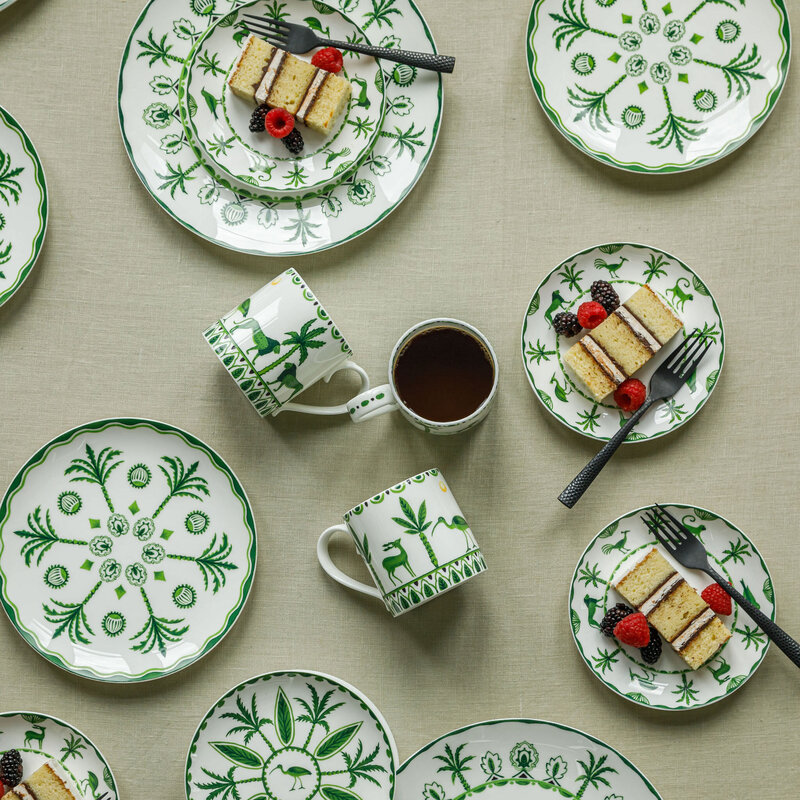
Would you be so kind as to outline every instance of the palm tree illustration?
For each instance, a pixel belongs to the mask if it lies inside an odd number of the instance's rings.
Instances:
[[[596,269],[607,269],[611,275],[615,276],[618,271],[628,259],[625,257],[621,257],[618,263],[607,263],[604,259],[596,258],[594,264]]]
[[[27,516],[28,529],[14,531],[16,535],[26,540],[22,546],[20,553],[24,558],[26,566],[30,566],[32,559],[36,555],[36,566],[40,565],[43,557],[56,543],[78,545],[88,545],[87,540],[69,539],[63,539],[59,537],[52,527],[50,513],[47,509],[44,524],[41,519],[41,507],[37,506],[35,510]]]
[[[193,556],[177,554],[168,554],[167,558],[180,561],[187,561],[195,563],[201,572],[205,590],[211,589],[215,595],[226,583],[226,571],[238,569],[237,565],[230,561],[226,560],[231,554],[233,547],[229,542],[227,535],[224,531],[218,544],[217,535],[213,535],[211,543],[199,556]]]
[[[472,548],[475,544],[470,535],[468,523],[462,516],[454,515],[450,523],[448,523],[444,517],[440,516],[431,531],[431,537],[432,537],[438,525],[443,523],[449,530],[459,530],[464,534],[467,548]]]
[[[325,328],[321,326],[313,329],[310,327],[317,321],[312,319],[303,324],[300,331],[291,331],[286,334],[286,339],[281,343],[290,349],[280,357],[264,368],[258,371],[259,376],[272,370],[284,362],[296,352],[299,352],[298,366],[305,362],[311,349],[322,348],[326,342],[316,339],[325,332]]]
[[[270,722],[269,718],[261,717],[258,710],[255,691],[252,696],[249,709],[243,702],[241,695],[237,695],[236,700],[237,711],[224,712],[221,717],[233,720],[238,724],[228,730],[227,735],[229,736],[235,733],[242,733],[245,745],[249,744],[252,738],[258,734],[274,753],[274,749],[262,731],[262,727]]]
[[[106,487],[107,481],[113,470],[123,463],[122,459],[116,460],[117,456],[121,455],[121,451],[107,447],[102,450],[96,455],[90,444],[85,444],[86,458],[73,458],[70,465],[65,471],[65,475],[78,475],[71,478],[71,482],[84,482],[93,483],[100,486],[102,493],[110,511],[114,514],[114,507]]]
[[[467,764],[476,757],[472,755],[464,756],[460,755],[467,743],[463,743],[454,751],[449,744],[445,745],[445,755],[437,755],[434,758],[443,762],[443,765],[437,769],[437,773],[442,772],[451,773],[451,778],[454,785],[458,779],[465,792],[469,792],[471,788],[463,773],[471,769]]]
[[[202,502],[204,498],[200,495],[208,496],[209,492],[206,479],[195,474],[200,462],[193,462],[187,469],[179,457],[162,456],[162,461],[166,461],[169,471],[162,464],[157,465],[167,480],[169,492],[153,514],[151,518],[155,519],[174,497],[188,497]]]
[[[305,713],[297,716],[297,720],[306,722],[311,726],[302,749],[306,749],[311,739],[316,726],[320,726],[327,733],[331,732],[326,718],[344,704],[342,702],[329,705],[330,701],[334,694],[334,690],[330,690],[321,697],[312,684],[306,684],[311,694],[311,699],[310,703],[298,697],[294,699],[304,708]]]
[[[617,770],[609,766],[603,766],[607,759],[607,755],[603,755],[597,760],[592,752],[588,750],[588,764],[580,760],[577,761],[583,769],[583,773],[578,776],[578,780],[583,782],[575,798],[582,798],[589,785],[599,789],[600,784],[611,787],[609,781],[603,776],[607,773],[616,773]]]
[[[416,515],[408,501],[401,497],[399,500],[400,506],[405,518],[393,517],[392,519],[404,529],[404,533],[418,536],[424,547],[434,567],[438,567],[439,563],[425,532],[433,523],[430,521],[426,521],[427,510],[425,501],[422,502]]]
[[[243,328],[249,330],[251,333],[254,345],[246,349],[244,353],[249,353],[254,350],[257,352],[257,357],[263,356],[270,353],[277,354],[280,349],[280,342],[266,335],[257,321],[249,318],[231,327],[231,332]]]
[[[102,581],[98,581],[83,600],[77,603],[69,603],[51,599],[52,605],[43,604],[44,617],[49,622],[57,626],[51,637],[56,638],[66,631],[71,642],[78,644],[90,644],[89,636],[93,636],[94,632],[90,626],[85,611],[86,606],[102,585]]]
[[[12,168],[11,156],[0,149],[0,196],[6,204],[10,206],[12,198],[14,203],[18,204],[22,192],[22,188],[20,184],[16,179],[23,171],[25,167],[20,167]]]
[[[311,771],[303,767],[297,766],[292,766],[286,769],[281,765],[279,764],[269,772],[270,774],[278,770],[280,770],[282,774],[289,776],[294,780],[290,790],[293,791],[297,788],[303,789],[302,779],[311,775]]]

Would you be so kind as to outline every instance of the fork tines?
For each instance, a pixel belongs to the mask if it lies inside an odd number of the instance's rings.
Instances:
[[[288,25],[278,20],[256,18],[249,15],[243,15],[249,18],[247,24],[249,30],[262,36],[271,44],[282,49],[287,45],[290,29]]]
[[[290,25],[282,20],[275,18],[260,17],[247,14],[243,14],[244,18],[262,27],[272,27],[286,31],[290,30]]]
[[[653,504],[658,513],[651,509],[644,513],[641,518],[648,528],[662,545],[673,550],[690,535],[680,522],[669,512],[658,504]]]
[[[694,371],[713,343],[713,339],[701,335],[696,327],[684,340],[682,344],[668,357],[664,364],[669,371],[681,378],[690,375]]]

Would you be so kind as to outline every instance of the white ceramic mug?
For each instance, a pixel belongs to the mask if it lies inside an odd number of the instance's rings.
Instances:
[[[325,572],[343,586],[382,600],[391,614],[396,617],[433,599],[486,570],[485,560],[463,515],[439,469],[431,469],[397,484],[345,513],[343,525],[334,525],[321,534],[317,547],[318,559]],[[375,586],[370,586],[350,577],[334,564],[329,553],[329,541],[338,532],[348,532],[372,576]]]
[[[320,415],[345,414],[349,412],[349,405],[319,406],[290,402],[300,393],[319,380],[329,381],[336,372],[349,369],[358,373],[361,379],[360,393],[368,390],[370,384],[366,371],[350,360],[353,352],[326,311],[297,272],[290,268],[243,302],[205,331],[204,336],[225,368],[262,418],[287,410]]]
[[[461,433],[475,427],[487,416],[496,396],[499,377],[498,361],[495,353],[487,338],[476,328],[463,321],[451,318],[434,318],[416,324],[403,334],[394,347],[391,355],[388,372],[388,383],[365,391],[355,397],[347,404],[352,422],[362,422],[392,411],[398,411],[415,427],[426,432],[438,435],[447,435]],[[436,328],[452,328],[469,334],[480,343],[490,359],[493,370],[493,382],[490,392],[477,409],[467,416],[457,420],[444,422],[427,419],[417,413],[402,401],[398,392],[395,381],[395,366],[406,345],[422,332]]]

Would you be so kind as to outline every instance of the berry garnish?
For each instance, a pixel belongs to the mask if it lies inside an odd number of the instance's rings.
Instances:
[[[329,72],[336,73],[340,72],[343,67],[343,57],[341,52],[337,49],[333,47],[327,47],[320,50],[313,56],[311,61],[312,65],[318,68]]]
[[[623,411],[630,412],[636,411],[644,402],[646,398],[647,392],[646,388],[642,382],[634,378],[629,378],[619,385],[615,391],[613,396],[616,403]]]
[[[633,609],[623,603],[619,603],[607,611],[600,625],[601,632],[608,637],[612,637],[615,627],[622,619],[635,612]]]
[[[272,136],[276,138],[283,139],[293,131],[295,124],[294,118],[287,110],[280,108],[273,108],[266,114],[265,121],[265,127],[267,132]]]
[[[296,128],[286,135],[282,140],[287,149],[293,154],[296,155],[300,153],[304,147],[304,143],[302,135],[299,130]]]
[[[607,281],[597,280],[591,286],[590,291],[592,299],[602,305],[609,315],[620,306],[620,300],[618,294]]]
[[[653,664],[657,662],[661,655],[662,651],[662,643],[657,631],[651,624],[649,627],[650,641],[646,646],[640,649],[640,653],[643,660],[648,664]]]
[[[581,331],[582,327],[576,315],[570,312],[559,312],[553,319],[553,326],[556,332],[560,335],[568,337],[576,336]]]
[[[701,593],[701,597],[715,613],[726,616],[732,614],[732,600],[729,594],[719,585],[715,583],[706,587]]]
[[[268,106],[265,103],[256,108],[251,116],[249,127],[249,131],[256,133],[265,131],[265,118],[269,110]]]
[[[4,785],[10,788],[17,786],[22,780],[23,775],[21,755],[15,748],[4,753],[0,759],[0,785]]]
[[[581,304],[578,309],[577,317],[582,327],[590,330],[595,328],[605,320],[608,314],[603,306],[599,303],[594,301],[589,301]]]
[[[616,624],[613,633],[616,638],[623,643],[638,648],[645,648],[650,642],[650,628],[647,619],[643,613],[636,612],[625,617]]]

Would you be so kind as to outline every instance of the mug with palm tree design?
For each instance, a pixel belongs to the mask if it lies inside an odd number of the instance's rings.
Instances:
[[[441,472],[434,468],[406,480],[361,503],[344,515],[344,525],[333,525],[322,533],[317,546],[317,555],[324,572],[344,586],[382,600],[391,614],[396,617],[446,592],[486,569],[485,561],[466,520]],[[336,532],[349,533],[372,576],[375,588],[350,577],[334,564],[329,553],[329,542]]]
[[[348,405],[316,406],[290,402],[300,393],[321,379],[327,382],[337,372],[347,369],[357,372],[361,379],[360,394],[369,389],[369,378],[362,368],[351,361],[352,351],[333,321],[296,270],[290,268],[251,296],[205,331],[204,337],[237,385],[262,417],[274,416],[285,409],[320,415],[348,414]]]

